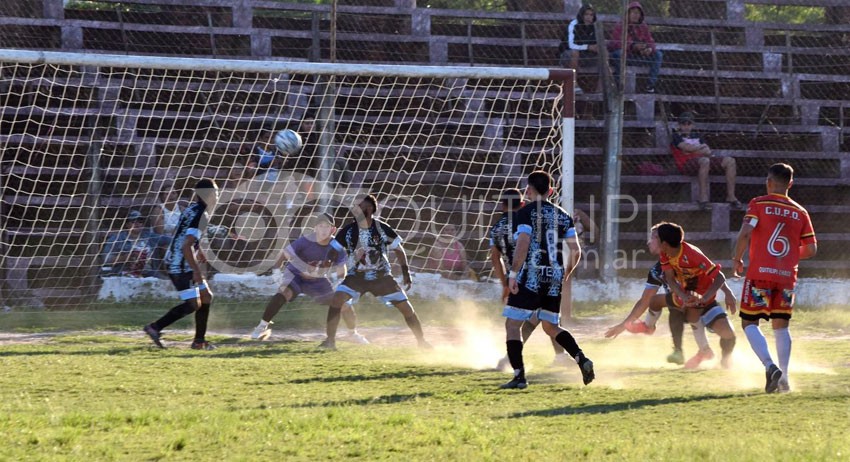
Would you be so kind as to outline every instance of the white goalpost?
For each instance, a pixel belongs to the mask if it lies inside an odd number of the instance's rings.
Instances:
[[[377,195],[380,217],[400,232],[415,273],[444,273],[435,256],[454,238],[467,250],[469,266],[459,277],[483,278],[489,273],[487,232],[497,216],[497,198],[504,189],[521,187],[526,174],[540,167],[560,180],[559,202],[572,213],[574,168],[574,73],[568,69],[370,65],[125,56],[13,50],[0,50],[0,145],[2,149],[0,219],[0,303],[16,308],[81,308],[108,304],[106,286],[135,289],[165,278],[161,263],[170,235],[170,214],[191,200],[191,188],[199,178],[213,178],[222,189],[222,199],[214,212],[203,245],[212,273],[266,276],[288,241],[300,235],[307,217],[318,209],[333,214],[339,226],[350,220],[349,207],[361,193]],[[299,132],[304,146],[295,156],[275,153],[274,134],[286,128]],[[243,297],[261,299],[266,295],[245,293]],[[448,224],[454,225],[454,236],[446,235]]]

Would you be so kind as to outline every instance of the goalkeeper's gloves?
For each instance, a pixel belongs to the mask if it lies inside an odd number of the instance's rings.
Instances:
[[[258,166],[264,168],[270,165],[275,158],[275,151],[266,151],[260,147],[256,147],[259,154]]]

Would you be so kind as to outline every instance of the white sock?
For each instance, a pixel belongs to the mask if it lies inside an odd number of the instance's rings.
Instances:
[[[774,363],[770,355],[766,339],[763,334],[758,325],[752,324],[745,327],[744,330],[746,336],[754,352],[765,367],[768,368]]]
[[[710,348],[709,344],[705,330],[705,326],[701,320],[690,324],[693,332],[694,338],[700,351],[704,351]]]
[[[264,321],[266,320],[261,320],[258,327],[262,329],[263,329],[269,326],[270,322]]]
[[[787,377],[792,345],[792,339],[788,328],[781,328],[779,329],[774,329],[775,342],[779,364],[779,366],[783,373],[783,378]]]
[[[644,322],[647,326],[651,327],[655,327],[658,321],[662,314],[662,310],[656,311],[650,310],[647,311]]]

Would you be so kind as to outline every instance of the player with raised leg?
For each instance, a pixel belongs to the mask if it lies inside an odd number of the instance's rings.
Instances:
[[[324,306],[329,305],[334,293],[334,289],[329,278],[330,273],[342,278],[346,272],[346,254],[340,243],[333,239],[336,229],[333,217],[329,213],[316,213],[311,220],[313,232],[301,236],[284,249],[282,259],[288,260],[282,271],[283,280],[278,291],[269,301],[260,322],[251,334],[251,339],[264,340],[269,338],[272,332],[271,325],[274,317],[286,303],[290,302],[302,292]],[[350,339],[356,343],[369,344],[368,340],[356,330],[356,314],[351,304],[344,304],[341,314],[350,331]]]
[[[378,207],[377,201],[373,195],[367,195],[360,198],[357,206],[352,211],[356,219],[342,228],[335,238],[348,254],[348,266],[345,279],[338,285],[330,303],[327,319],[327,337],[319,347],[335,350],[336,333],[343,305],[352,299],[357,300],[363,293],[370,292],[386,304],[394,306],[403,316],[421,348],[431,348],[430,344],[426,342],[420,320],[409,301],[405,292],[393,278],[387,254],[390,249],[394,252],[401,266],[405,286],[408,291],[412,284],[406,254],[401,246],[402,240],[390,226],[373,217]]]
[[[733,257],[735,276],[744,272],[743,256],[749,245],[749,265],[743,287],[740,312],[743,328],[748,341],[765,368],[766,374],[765,393],[790,391],[788,376],[792,342],[789,327],[794,302],[799,260],[815,257],[817,250],[817,242],[808,211],[787,195],[793,183],[793,167],[782,162],[769,166],[766,184],[768,194],[751,199],[738,236]],[[766,340],[759,326],[760,319],[769,320],[772,326],[779,366],[773,362]]]
[[[204,234],[209,221],[209,213],[213,211],[218,200],[219,190],[215,182],[209,179],[200,179],[195,186],[195,201],[183,210],[164,261],[170,278],[179,295],[182,303],[174,307],[159,319],[145,326],[143,330],[159,348],[165,348],[161,340],[161,331],[178,320],[194,312],[195,316],[195,336],[190,348],[200,350],[211,350],[216,348],[205,339],[210,308],[213,297],[212,292],[201,268],[202,253],[198,251],[201,238]]]
[[[662,222],[653,226],[652,230],[658,237],[660,249],[660,260],[664,275],[670,289],[667,295],[667,305],[673,308],[684,310],[686,320],[692,326],[700,351],[685,363],[685,368],[696,368],[703,361],[714,358],[714,354],[704,336],[698,336],[705,326],[720,337],[721,353],[721,365],[725,368],[731,367],[731,357],[736,341],[735,333],[724,310],[715,299],[717,292],[725,286],[725,277],[718,266],[705,256],[698,247],[684,241],[684,230],[675,223]],[[726,309],[733,315],[736,311],[737,301],[731,291],[724,289]]]
[[[527,387],[523,357],[522,324],[530,320],[540,320],[545,333],[558,342],[577,363],[581,371],[584,385],[589,384],[595,377],[592,361],[586,357],[571,334],[559,326],[560,318],[561,289],[579,263],[581,253],[572,218],[568,213],[548,200],[552,192],[552,177],[544,171],[536,171],[529,174],[526,196],[529,202],[516,213],[516,248],[508,278],[510,293],[502,314],[506,319],[506,344],[509,361],[514,370],[514,378],[500,387],[504,389],[523,389]]]

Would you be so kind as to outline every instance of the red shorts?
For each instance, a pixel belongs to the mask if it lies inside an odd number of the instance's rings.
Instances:
[[[740,317],[745,320],[756,321],[760,319],[790,319],[795,298],[794,284],[782,283],[745,279],[740,308]]]

